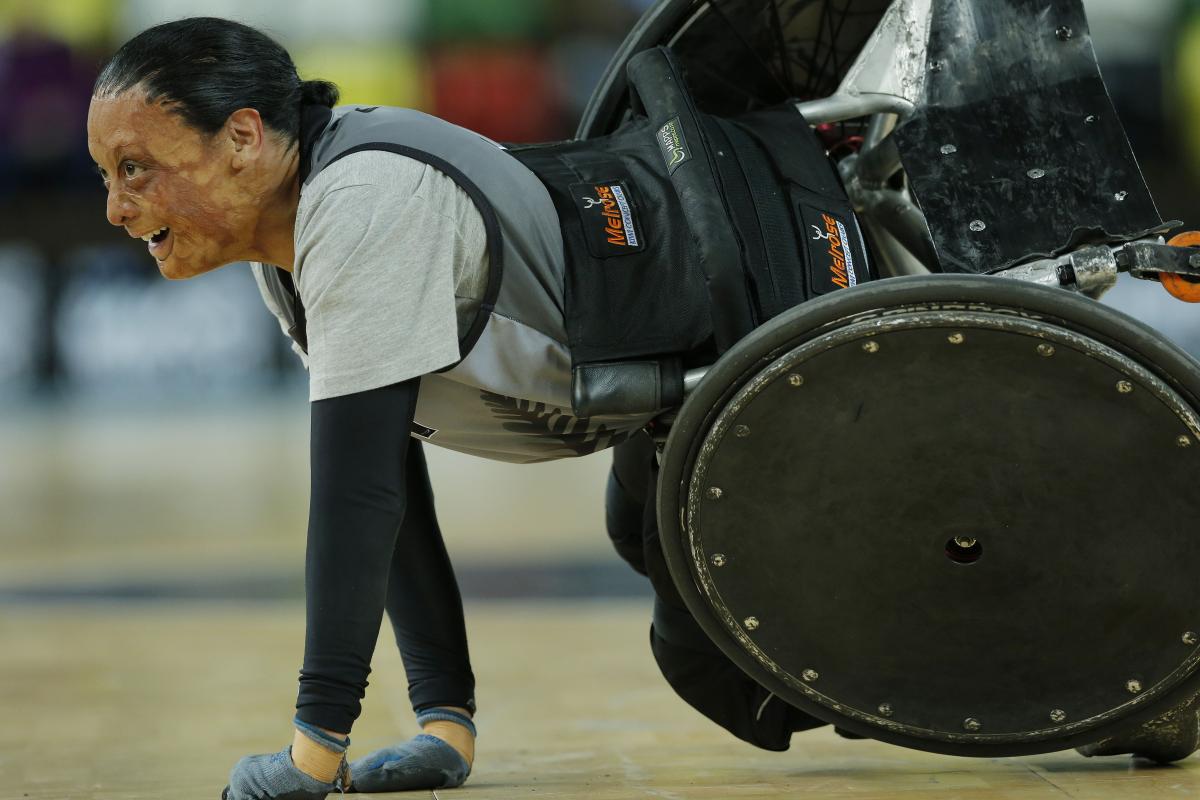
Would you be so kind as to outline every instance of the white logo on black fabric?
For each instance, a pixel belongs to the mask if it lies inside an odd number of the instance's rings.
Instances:
[[[656,136],[663,158],[669,173],[673,173],[677,167],[691,158],[683,133],[683,129],[679,117],[674,117],[658,130]]]

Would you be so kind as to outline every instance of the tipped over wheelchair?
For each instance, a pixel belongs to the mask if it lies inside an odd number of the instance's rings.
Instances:
[[[653,581],[657,595],[651,643],[664,675],[687,701],[735,734],[764,748],[785,749],[792,732],[830,722],[843,734],[946,754],[992,757],[1079,748],[1087,756],[1131,752],[1167,763],[1196,750],[1200,676],[1199,495],[1190,484],[1200,468],[1200,365],[1153,329],[1096,301],[1122,274],[1158,282],[1180,300],[1200,301],[1200,240],[1160,218],[1102,81],[1080,0],[710,0],[677,0],[651,7],[610,65],[581,123],[575,150],[519,153],[550,185],[557,170],[564,232],[596,268],[573,270],[573,401],[579,416],[658,412],[645,433],[619,445],[609,488],[608,527],[620,554]]]

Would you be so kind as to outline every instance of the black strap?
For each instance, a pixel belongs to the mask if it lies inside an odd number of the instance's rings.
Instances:
[[[317,140],[328,124],[332,116],[332,108],[320,105],[302,105],[298,137],[299,155],[299,179],[301,186],[305,183],[311,171],[313,151]],[[288,334],[304,352],[308,352],[307,343],[306,313],[291,272],[280,267],[276,267],[280,283],[289,299],[292,310],[292,326],[287,330]]]
[[[276,266],[280,282],[290,298],[293,315],[293,324],[288,330],[288,334],[307,355],[306,313],[298,291],[294,283],[291,272]]]
[[[299,144],[300,154],[299,177],[302,186],[307,180],[312,168],[312,154],[317,140],[329,123],[332,116],[332,109],[326,106],[312,105],[304,105],[301,109],[301,119],[299,133]]]
[[[683,209],[684,221],[690,229],[700,255],[700,263],[707,280],[715,339],[718,350],[723,352],[755,328],[753,308],[749,295],[741,250],[734,231],[728,223],[730,213],[718,183],[718,170],[713,148],[701,123],[702,117],[683,79],[681,69],[668,48],[658,47],[640,52],[630,60],[627,69],[629,83],[640,99],[655,127],[677,120],[685,141],[690,142],[694,155],[669,172]]]

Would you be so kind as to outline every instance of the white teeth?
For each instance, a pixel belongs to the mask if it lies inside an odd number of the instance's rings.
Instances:
[[[156,236],[167,229],[165,226],[157,230],[147,234],[141,237],[143,241],[150,242],[153,237]]]

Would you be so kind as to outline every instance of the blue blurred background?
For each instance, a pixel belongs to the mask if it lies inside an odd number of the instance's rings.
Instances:
[[[182,284],[162,281],[143,247],[104,221],[104,193],[86,151],[84,125],[92,81],[105,56],[143,28],[169,19],[200,14],[237,18],[275,35],[294,55],[302,76],[339,83],[345,101],[413,106],[507,142],[567,138],[611,54],[648,0],[340,0],[335,6],[320,0],[0,0],[0,454],[0,600],[166,597],[275,597],[299,592],[307,495],[307,410],[305,377],[262,304],[245,265],[234,265]],[[603,531],[602,490],[608,456],[532,468],[490,464],[430,448],[431,467],[446,535],[469,596],[613,596],[645,591],[612,556]],[[1108,84],[1164,218],[1200,225],[1196,187],[1200,166],[1200,0],[1087,0],[1094,40]],[[1148,322],[1195,354],[1200,354],[1200,307],[1174,302],[1155,285],[1124,280],[1106,300]]]

